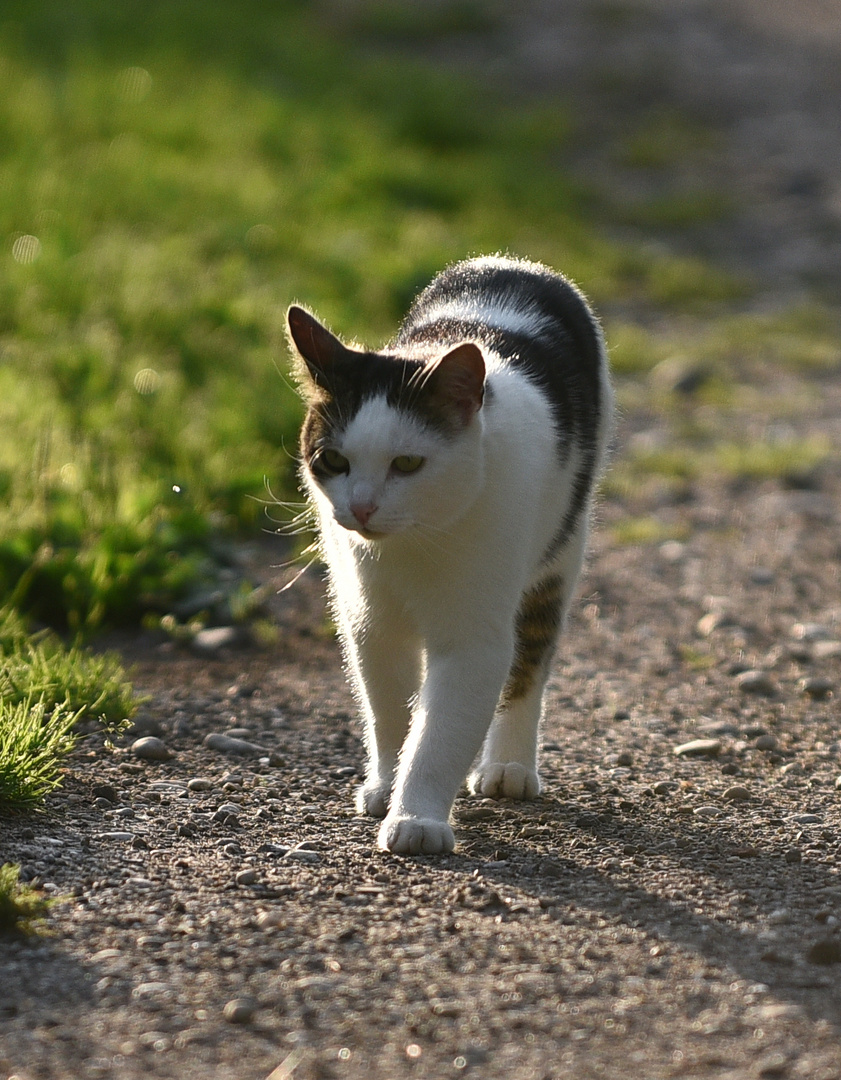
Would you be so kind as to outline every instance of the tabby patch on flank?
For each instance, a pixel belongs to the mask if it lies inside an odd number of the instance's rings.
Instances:
[[[434,854],[452,851],[451,806],[466,777],[471,792],[495,798],[534,799],[540,792],[537,757],[544,685],[584,556],[594,489],[604,463],[611,429],[612,398],[605,347],[599,324],[576,286],[544,266],[501,256],[460,262],[441,273],[416,299],[395,339],[380,351],[346,346],[307,311],[296,305],[287,312],[290,337],[299,358],[299,380],[309,406],[300,437],[301,477],[319,521],[320,548],[329,569],[330,595],[351,681],[364,719],[368,754],[367,773],[356,800],[360,812],[382,818],[378,844],[392,852]]]

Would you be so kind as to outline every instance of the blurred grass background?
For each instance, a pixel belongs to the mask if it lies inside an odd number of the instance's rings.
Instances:
[[[522,102],[381,45],[384,35],[419,42],[497,31],[483,4],[441,3],[418,18],[417,5],[362,4],[337,27],[320,6],[296,0],[61,0],[4,0],[0,19],[0,599],[58,628],[81,633],[170,611],[185,596],[215,584],[231,559],[231,539],[272,526],[262,499],[296,497],[293,458],[301,407],[285,376],[284,309],[295,298],[312,306],[340,333],[377,343],[391,335],[412,297],[444,264],[471,254],[506,251],[545,261],[577,280],[605,314],[623,399],[630,409],[648,389],[648,372],[677,354],[690,364],[701,352],[712,373],[703,390],[724,414],[740,406],[746,358],[772,348],[791,370],[837,363],[830,322],[814,310],[747,319],[736,311],[750,287],[705,263],[604,229],[606,208],[584,182],[569,178],[562,161],[576,119],[561,107]],[[614,493],[651,475],[678,476],[700,467],[778,469],[774,455],[740,456],[739,442],[698,459],[685,432],[680,454],[642,446],[613,477]],[[630,160],[650,169],[708,138],[680,116],[648,113],[619,149]],[[726,200],[695,196],[635,208],[637,228],[670,226],[727,212]],[[802,451],[811,461],[829,450],[812,442]],[[709,447],[715,432],[695,430],[696,441]],[[712,311],[728,316],[713,332],[707,322]]]

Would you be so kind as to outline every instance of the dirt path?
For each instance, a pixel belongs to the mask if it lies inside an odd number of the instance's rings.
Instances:
[[[24,1079],[294,1080],[472,1076],[501,1080],[607,1077],[833,1080],[841,1075],[841,936],[839,693],[841,689],[841,477],[828,467],[797,481],[731,486],[705,479],[675,491],[654,488],[604,501],[583,594],[570,622],[551,685],[543,753],[544,797],[527,806],[461,798],[456,807],[458,850],[446,859],[402,859],[375,850],[376,823],[353,815],[352,797],[363,755],[335,645],[325,631],[318,581],[305,579],[275,602],[279,636],[273,647],[195,655],[148,639],[123,643],[148,700],[136,734],[160,738],[169,758],[151,762],[90,737],[73,756],[65,786],[40,817],[0,822],[0,861],[15,861],[64,901],[52,912],[50,937],[0,943],[0,1076]],[[776,282],[793,235],[826,255],[820,281],[834,281],[829,171],[818,186],[770,200],[786,208],[762,245],[748,220],[736,255]],[[722,28],[737,26],[751,58],[786,55],[771,19],[767,38],[733,6],[697,4],[653,22],[643,4],[627,5],[632,25],[657,29],[655,44],[691,40],[693,26],[735,47]],[[841,446],[838,372],[811,388],[814,405],[788,421],[796,436],[822,432]],[[610,528],[630,514],[651,514],[686,540],[631,547],[613,545]],[[620,443],[657,434],[643,408],[623,416]],[[753,106],[729,97],[734,132]],[[800,63],[789,78],[806,86],[819,65]],[[789,292],[803,286],[802,262],[784,271]],[[238,753],[207,736],[225,734],[252,745]],[[797,40],[796,56],[811,57],[811,33]],[[762,68],[758,86],[771,86],[779,69]],[[533,20],[521,33],[536,46]]]

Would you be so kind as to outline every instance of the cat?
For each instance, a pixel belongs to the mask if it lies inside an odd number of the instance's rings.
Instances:
[[[604,463],[611,431],[612,397],[605,342],[598,322],[580,291],[562,276],[536,263],[496,255],[464,261],[441,272],[414,302],[394,341],[378,352],[343,344],[309,312],[294,304],[286,316],[307,410],[300,437],[301,481],[319,521],[320,549],[328,568],[331,599],[348,670],[365,722],[369,766],[356,800],[359,812],[383,818],[377,843],[394,853],[439,854],[454,850],[451,808],[468,771],[470,791],[494,798],[535,799],[540,791],[537,763],[543,689],[584,555],[594,489]]]

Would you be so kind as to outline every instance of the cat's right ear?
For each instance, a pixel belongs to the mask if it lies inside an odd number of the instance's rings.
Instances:
[[[297,305],[292,305],[287,312],[287,322],[291,343],[301,357],[312,380],[318,387],[329,391],[334,381],[337,363],[344,357],[346,350],[342,343],[311,314]]]

